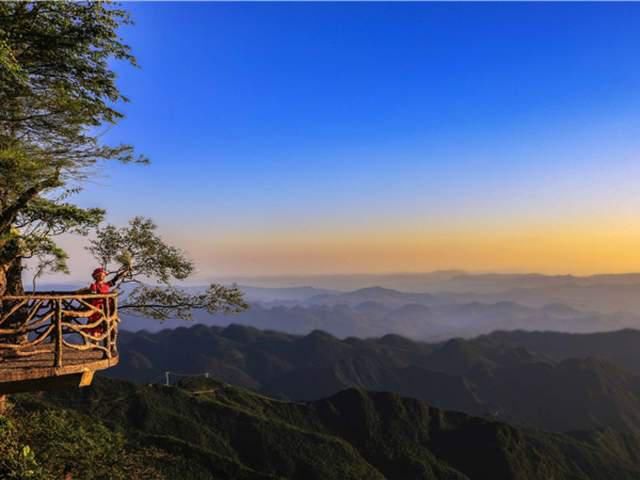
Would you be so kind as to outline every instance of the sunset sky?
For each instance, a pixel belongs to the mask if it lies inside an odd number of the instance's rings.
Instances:
[[[154,218],[163,236],[188,252],[198,265],[198,278],[240,275],[412,272],[454,268],[476,271],[505,271],[582,274],[640,270],[640,4],[333,3],[228,4],[216,3],[125,3],[137,24],[121,32],[139,59],[140,69],[116,65],[121,89],[132,101],[124,107],[127,118],[104,134],[105,141],[131,143],[152,160],[152,165],[106,167],[79,197],[81,205],[107,207],[110,221],[121,224],[136,214]],[[75,254],[72,279],[86,277],[86,263],[77,240],[65,242]]]

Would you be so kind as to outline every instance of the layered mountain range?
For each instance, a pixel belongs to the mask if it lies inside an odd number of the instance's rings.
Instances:
[[[512,302],[531,307],[541,307],[548,304],[560,303],[580,310],[604,313],[629,312],[640,315],[640,273],[620,274],[603,274],[587,276],[564,275],[476,273],[454,270],[426,273],[366,275],[339,275],[226,279],[242,285],[254,285],[247,288],[256,293],[261,289],[263,295],[281,299],[296,288],[273,288],[277,286],[305,285],[324,290],[346,292],[376,286],[407,292],[427,292],[434,295],[450,297],[464,303],[477,301],[483,303]]]
[[[243,287],[252,308],[233,318],[195,313],[195,325],[171,320],[163,324],[124,315],[119,344],[121,362],[87,390],[19,396],[18,409],[67,411],[125,434],[134,452],[146,447],[159,450],[157,465],[168,478],[203,479],[321,478],[326,479],[546,479],[640,479],[640,330],[635,294],[639,276],[554,277],[538,276],[468,275],[461,272],[440,272],[426,277],[400,276],[379,287],[340,290],[322,285],[283,288]],[[411,289],[414,281],[427,282],[429,288]],[[169,379],[172,386],[157,385]]]
[[[243,287],[252,309],[232,317],[196,312],[194,318],[195,322],[210,325],[228,325],[230,321],[263,329],[274,329],[290,333],[305,334],[319,328],[341,338],[352,336],[369,337],[393,333],[417,339],[434,341],[456,336],[469,337],[504,329],[551,330],[565,332],[593,332],[640,326],[640,316],[624,312],[610,313],[585,311],[559,303],[551,303],[540,306],[527,306],[509,301],[487,302],[489,301],[470,300],[479,296],[472,294],[462,295],[403,292],[379,287],[366,288],[348,292],[336,292],[305,288],[271,289]],[[124,328],[131,330],[144,329],[154,331],[182,326],[181,320],[170,320],[163,324],[147,319],[125,316]]]
[[[148,383],[159,378],[167,371],[188,374],[207,373],[226,382],[284,399],[309,401],[329,396],[347,388],[355,387],[375,391],[388,391],[423,400],[436,407],[461,411],[475,415],[485,415],[518,425],[559,432],[584,429],[609,428],[629,432],[640,432],[640,380],[637,369],[640,352],[640,332],[631,330],[591,335],[562,335],[554,333],[501,332],[471,340],[457,339],[432,344],[414,341],[395,335],[369,339],[347,338],[341,340],[321,330],[300,336],[236,325],[223,328],[199,325],[154,333],[142,332],[132,333],[124,332],[121,338],[121,364],[108,372],[111,376]]]

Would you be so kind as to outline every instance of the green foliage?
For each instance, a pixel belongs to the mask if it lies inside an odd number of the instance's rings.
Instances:
[[[117,270],[126,270],[127,274],[126,279],[141,277],[154,279],[163,284],[168,284],[173,279],[183,280],[192,273],[194,266],[179,249],[168,245],[155,233],[157,227],[151,220],[140,217],[136,217],[129,222],[128,227],[118,228],[112,225],[97,230],[95,239],[91,241],[88,250],[105,268],[109,269],[115,264]]]
[[[71,2],[40,3],[39,2],[4,2],[0,8],[0,29],[3,64],[2,78],[4,87],[0,93],[0,102],[8,107],[3,110],[0,121],[15,122],[30,128],[33,133],[48,139],[54,134],[67,135],[69,130],[78,130],[77,126],[88,125],[98,126],[105,122],[113,123],[123,116],[112,107],[116,102],[127,99],[118,91],[115,81],[116,77],[108,63],[111,59],[122,60],[135,64],[135,59],[116,31],[119,26],[131,23],[128,13],[107,2],[93,2],[86,4]]]
[[[146,159],[135,156],[131,145],[102,145],[97,127],[117,122],[123,116],[117,109],[118,105],[127,100],[117,88],[115,74],[110,65],[114,59],[135,65],[135,59],[118,34],[118,27],[131,23],[128,14],[116,5],[105,2],[9,2],[0,2],[0,141],[0,240],[0,267],[29,257],[39,259],[36,276],[47,270],[66,271],[65,256],[50,237],[63,233],[85,233],[102,219],[103,212],[96,209],[83,209],[65,202],[68,196],[79,191],[81,182],[94,173],[96,163],[104,160],[135,161],[145,163]],[[6,235],[15,228],[19,237],[6,242]]]
[[[144,285],[138,285],[126,298],[120,309],[159,320],[165,320],[169,318],[178,318],[190,321],[193,309],[200,309],[212,313],[222,312],[227,313],[236,313],[240,312],[248,307],[244,300],[242,291],[235,287],[227,287],[217,284],[211,284],[204,293],[192,294],[174,287],[156,287]]]
[[[45,469],[37,462],[34,452],[28,444],[23,443],[19,430],[15,423],[11,419],[6,416],[0,416],[0,478],[8,480],[46,480],[49,478],[46,474]]]
[[[101,209],[83,209],[68,203],[61,203],[43,198],[35,198],[18,216],[16,220],[16,227],[22,229],[20,236],[20,247],[22,259],[35,259],[33,281],[35,290],[35,281],[44,274],[50,272],[59,272],[68,273],[68,254],[57,245],[53,238],[64,233],[86,235],[102,221],[105,212]]]
[[[304,403],[282,402],[210,379],[199,378],[181,382],[178,387],[137,386],[124,382],[97,378],[91,388],[47,394],[36,399],[26,396],[20,398],[20,403],[39,410],[45,408],[59,411],[72,407],[80,417],[96,422],[105,421],[123,433],[132,445],[143,445],[174,454],[171,462],[160,460],[154,462],[167,478],[228,480],[280,478],[308,480],[403,479],[466,480],[475,479],[510,480],[587,480],[596,479],[637,480],[640,476],[639,458],[640,436],[608,432],[578,435],[555,434],[512,427],[503,423],[433,408],[423,402],[388,393],[350,389],[323,400]]]
[[[131,448],[122,434],[111,431],[100,422],[75,412],[48,408],[35,411],[15,410],[6,417],[0,417],[0,478],[26,480],[58,480],[68,473],[74,478],[80,478],[88,480],[125,480],[131,478],[165,479],[154,466],[157,461],[170,461],[170,455],[157,449],[139,448]]]
[[[84,209],[69,202],[69,197],[79,192],[83,181],[95,174],[96,163],[108,160],[148,163],[144,157],[136,156],[131,145],[106,145],[101,143],[98,127],[117,123],[123,116],[117,107],[127,100],[117,87],[112,61],[122,61],[135,66],[136,61],[118,33],[119,28],[131,23],[128,13],[112,2],[10,2],[0,2],[0,163],[0,296],[7,290],[20,294],[22,261],[31,259],[34,264],[33,283],[46,272],[67,272],[67,253],[55,243],[55,237],[64,234],[86,235],[100,224],[106,212],[98,208]],[[129,295],[129,305],[124,307],[139,313],[162,319],[172,317],[189,318],[191,308],[198,308],[210,311],[238,311],[247,307],[238,289],[212,285],[206,292],[192,295],[171,286],[172,280],[183,280],[191,274],[194,267],[181,251],[164,243],[155,233],[156,226],[149,220],[136,216],[125,229],[107,226],[99,230],[89,249],[106,266],[115,262],[125,281],[137,282],[137,286]],[[144,285],[140,279],[158,282],[152,286]]]
[[[56,478],[60,478],[63,472],[71,472],[74,478],[124,480],[131,477],[132,473],[136,472],[138,478],[153,478],[154,472],[139,463],[138,455],[132,455],[127,451],[126,440],[122,434],[112,432],[100,423],[71,412],[46,411],[25,414],[21,421],[24,436],[30,439],[41,465],[45,465],[48,470],[56,474]]]
[[[241,291],[236,288],[213,284],[204,292],[193,294],[171,285],[172,280],[184,280],[192,273],[194,266],[182,251],[165,243],[156,233],[156,225],[149,219],[137,217],[130,221],[128,226],[120,228],[110,225],[98,230],[88,249],[99,262],[107,268],[121,273],[120,279],[124,283],[134,283],[135,287],[126,293],[125,299],[119,308],[141,315],[161,320],[172,318],[191,319],[192,309],[201,309],[210,313],[221,312],[239,312],[247,308]],[[153,281],[157,285],[148,285]]]

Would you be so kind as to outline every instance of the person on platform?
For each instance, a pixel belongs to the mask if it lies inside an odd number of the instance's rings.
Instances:
[[[81,293],[102,294],[108,294],[121,278],[127,273],[126,269],[119,270],[111,280],[107,281],[108,272],[102,267],[97,267],[92,273],[92,277],[94,281],[89,287],[80,291]],[[90,335],[97,336],[104,334],[104,325],[101,324],[91,328],[83,330]],[[89,301],[91,305],[98,308],[104,312],[106,298],[94,298]],[[104,316],[99,312],[94,312],[88,319],[88,324],[94,323]]]

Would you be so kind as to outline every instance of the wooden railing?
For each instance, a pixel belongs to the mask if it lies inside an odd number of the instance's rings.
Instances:
[[[0,355],[21,357],[42,356],[47,354],[51,356],[52,367],[65,367],[65,354],[80,352],[102,352],[102,358],[111,359],[117,356],[118,299],[117,293],[103,294],[79,294],[60,292],[50,292],[0,297]]]

